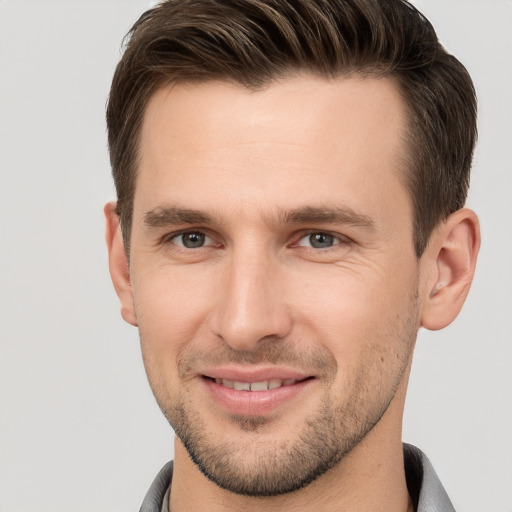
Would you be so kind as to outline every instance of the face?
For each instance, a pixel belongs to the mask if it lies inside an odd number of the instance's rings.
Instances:
[[[238,494],[266,496],[297,490],[340,463],[390,411],[398,390],[404,383],[418,327],[418,262],[414,254],[411,205],[402,177],[404,106],[392,80],[347,78],[329,81],[305,75],[278,82],[257,93],[225,82],[175,86],[158,92],[147,105],[141,137],[141,158],[135,193],[130,262],[132,307],[139,328],[145,366],[154,395],[193,461],[215,483]]]

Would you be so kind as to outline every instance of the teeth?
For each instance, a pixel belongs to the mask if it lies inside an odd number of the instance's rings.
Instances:
[[[234,388],[235,390],[239,390],[250,391],[251,387],[250,383],[236,382],[235,380],[234,384]]]
[[[268,381],[262,381],[264,382],[260,382],[252,383],[250,385],[250,390],[253,391],[262,391],[267,390],[269,389],[268,385]]]
[[[283,382],[279,379],[272,379],[268,381],[268,389],[275,389],[281,387],[282,383]]]
[[[266,381],[256,382],[252,383],[233,381],[225,379],[216,378],[215,382],[231,389],[246,391],[262,391],[275,389],[279,388],[283,386],[289,386],[294,384],[297,381],[293,379],[273,379]]]

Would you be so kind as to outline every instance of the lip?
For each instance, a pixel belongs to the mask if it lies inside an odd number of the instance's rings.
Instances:
[[[205,370],[200,375],[214,379],[224,379],[242,382],[259,382],[274,379],[279,379],[283,380],[290,379],[300,381],[312,376],[293,369],[287,368],[272,367],[250,368],[240,368],[225,366],[227,367],[219,367]]]
[[[212,400],[224,410],[232,414],[251,417],[263,416],[272,412],[295,399],[309,387],[314,380],[313,376],[302,373],[292,369],[280,368],[266,368],[246,369],[225,367],[208,370],[201,374],[201,380]],[[241,382],[260,382],[275,379],[291,379],[297,382],[277,388],[260,391],[253,391],[235,390],[218,383],[213,379],[223,379]]]

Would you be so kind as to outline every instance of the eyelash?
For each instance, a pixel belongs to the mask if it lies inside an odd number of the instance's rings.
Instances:
[[[198,229],[199,230],[184,230],[177,232],[169,234],[163,237],[161,242],[164,244],[171,244],[179,247],[184,250],[193,250],[193,248],[189,248],[184,246],[183,244],[179,244],[174,241],[184,235],[192,235],[194,234],[203,236],[208,239],[213,240],[207,233],[203,231]],[[195,249],[200,249],[209,246],[204,244],[204,246],[200,246]],[[220,246],[222,244],[215,244],[216,246]]]
[[[302,247],[316,251],[324,252],[329,250],[336,249],[337,247],[349,244],[351,241],[348,237],[326,231],[316,230],[312,230],[307,232],[302,232],[299,237],[295,239],[296,241],[289,245],[292,247]],[[175,240],[184,235],[194,235],[194,234],[202,236],[213,241],[213,237],[210,237],[204,230],[184,230],[166,235],[162,238],[161,242],[164,244],[171,244],[183,250],[194,250],[207,248],[213,246],[218,248],[223,246],[219,243],[215,244],[210,243],[196,247],[187,247],[181,243],[176,243]],[[313,247],[310,245],[304,245],[299,242],[313,235],[328,237],[332,237],[333,241],[333,245],[326,247]]]
[[[308,249],[312,249],[316,251],[326,251],[330,249],[335,249],[339,246],[349,243],[347,237],[326,231],[317,231],[315,230],[302,234],[300,238],[292,245],[298,247],[304,247]],[[309,238],[311,242],[311,238],[313,235],[325,237],[329,237],[333,239],[333,244],[328,247],[313,247],[310,245],[303,245],[299,242],[308,238]]]

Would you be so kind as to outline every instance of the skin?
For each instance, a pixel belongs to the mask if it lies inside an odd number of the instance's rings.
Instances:
[[[135,194],[130,260],[128,265],[113,203],[105,206],[111,272],[125,320],[139,328],[144,361],[150,384],[164,413],[177,433],[171,500],[172,510],[309,510],[412,511],[405,483],[401,445],[401,422],[412,353],[418,328],[441,329],[455,318],[469,290],[479,244],[478,223],[473,211],[461,209],[439,225],[420,260],[414,254],[411,202],[403,182],[405,107],[392,79],[324,79],[303,75],[288,78],[256,93],[227,83],[183,84],[157,91],[146,109],[141,137],[141,159]],[[244,377],[290,371],[307,378],[290,397],[268,410],[248,402],[236,411],[226,409],[213,392],[210,377],[228,370]],[[313,247],[311,235],[320,236],[323,246]],[[190,240],[201,241],[205,242],[193,248],[182,245]]]

